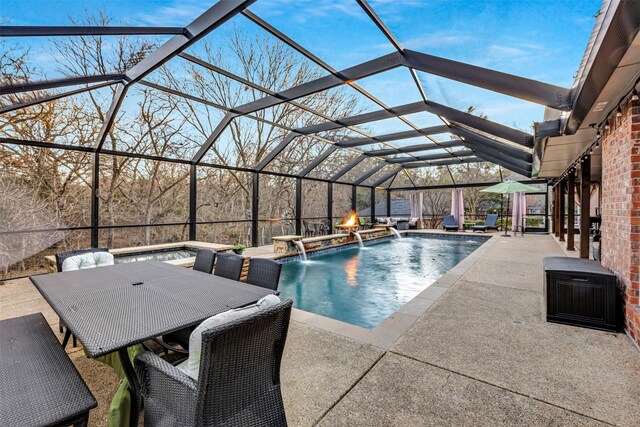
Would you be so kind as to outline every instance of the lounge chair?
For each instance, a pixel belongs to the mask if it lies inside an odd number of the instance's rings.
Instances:
[[[457,231],[459,228],[458,224],[457,224],[453,215],[448,215],[450,216],[444,216],[443,219],[443,229],[447,231]]]
[[[485,232],[490,229],[493,229],[497,231],[499,227],[497,224],[498,220],[498,214],[489,214],[486,216],[485,223],[482,225],[476,225],[472,226],[472,230],[475,232],[477,231],[481,231]]]
[[[358,222],[360,229],[362,229],[363,230],[372,228],[374,224],[373,224],[369,222],[364,218],[362,217],[358,217]]]

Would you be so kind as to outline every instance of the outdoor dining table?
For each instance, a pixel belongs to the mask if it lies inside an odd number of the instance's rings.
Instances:
[[[127,351],[128,347],[186,327],[198,324],[207,318],[225,311],[254,303],[274,291],[231,280],[158,261],[143,261],[29,277],[36,287],[73,334],[81,341],[88,355],[94,358],[117,352],[128,382],[133,404],[130,413],[130,426],[137,425],[140,402],[138,381]]]

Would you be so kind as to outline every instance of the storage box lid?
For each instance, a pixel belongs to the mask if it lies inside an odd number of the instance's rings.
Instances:
[[[545,257],[543,261],[545,271],[563,272],[570,273],[582,273],[595,274],[604,276],[615,277],[615,275],[603,267],[602,267],[600,263],[594,260],[583,259],[579,258],[561,257]]]

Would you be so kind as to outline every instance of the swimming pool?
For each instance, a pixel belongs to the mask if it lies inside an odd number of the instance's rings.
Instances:
[[[296,308],[366,328],[373,328],[399,309],[485,242],[483,238],[437,237],[415,237],[377,241],[362,248],[355,246],[311,257],[308,261],[292,261],[284,263],[278,288],[283,298],[291,298]]]

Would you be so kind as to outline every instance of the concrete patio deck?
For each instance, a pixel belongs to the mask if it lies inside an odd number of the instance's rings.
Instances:
[[[423,309],[424,313],[393,343],[381,347],[330,332],[293,319],[291,324],[282,371],[283,392],[290,425],[607,425],[640,425],[640,352],[624,334],[614,334],[545,322],[542,289],[542,257],[564,253],[549,235],[530,235],[505,238],[497,235],[483,245],[479,255],[451,276],[445,293]],[[57,333],[57,317],[28,280],[12,280],[0,286],[0,319],[42,311]],[[90,426],[105,426],[109,399],[117,387],[117,380],[107,367],[85,357],[78,348],[68,351],[100,403],[91,415]]]

